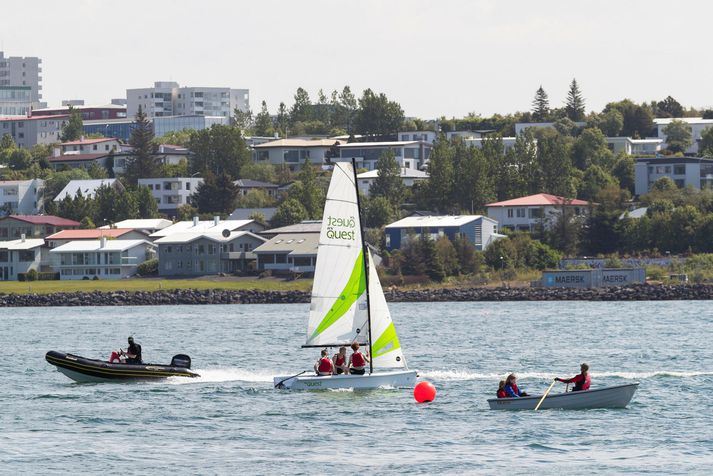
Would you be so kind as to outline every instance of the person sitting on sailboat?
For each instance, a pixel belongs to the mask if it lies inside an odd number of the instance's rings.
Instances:
[[[581,373],[569,379],[565,379],[555,378],[555,380],[560,382],[567,383],[573,383],[575,384],[572,391],[587,391],[590,387],[591,381],[591,377],[588,371],[589,367],[587,363],[582,363],[580,367]]]
[[[504,388],[506,397],[511,398],[515,398],[519,397],[528,396],[527,393],[520,390],[517,385],[517,378],[515,374],[510,374],[506,379]]]
[[[322,376],[331,376],[334,372],[334,365],[332,361],[328,356],[328,352],[327,349],[322,349],[320,358],[314,363],[314,369],[317,375]]]
[[[349,373],[357,375],[364,375],[365,373],[366,362],[369,362],[369,357],[362,354],[359,350],[360,346],[358,342],[354,341],[351,345],[351,349],[354,350],[349,359]]]
[[[348,374],[348,370],[346,350],[346,346],[341,346],[338,353],[334,355],[332,360],[334,365],[335,373],[338,374]]]

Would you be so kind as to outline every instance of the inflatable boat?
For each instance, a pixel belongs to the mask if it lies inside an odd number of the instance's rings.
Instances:
[[[113,363],[50,350],[45,357],[47,362],[57,367],[57,370],[71,379],[80,382],[115,382],[164,379],[170,377],[186,377],[191,378],[200,376],[190,370],[191,360],[189,356],[182,354],[174,355],[170,365]]]

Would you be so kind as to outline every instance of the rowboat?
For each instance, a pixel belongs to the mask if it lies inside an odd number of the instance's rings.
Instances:
[[[549,394],[541,404],[540,409],[583,409],[606,408],[625,408],[631,400],[639,384],[639,382],[621,385],[605,387],[583,391]],[[543,395],[535,395],[526,397],[512,398],[503,398],[487,399],[491,410],[534,410]]]

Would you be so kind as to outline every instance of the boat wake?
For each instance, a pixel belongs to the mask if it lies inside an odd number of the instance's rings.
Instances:
[[[212,369],[194,369],[194,371],[200,375],[200,377],[188,379],[184,378],[170,378],[169,381],[176,384],[181,384],[221,382],[230,382],[234,381],[247,382],[273,382],[273,376],[279,374],[276,372],[267,372],[263,371],[259,372],[237,368],[214,368]]]
[[[608,377],[638,380],[657,378],[688,378],[709,376],[713,376],[713,372],[697,371],[688,372],[686,371],[674,371],[660,370],[662,371],[638,372],[591,372],[592,378],[603,377]],[[419,371],[420,378],[444,381],[498,380],[506,377],[506,373],[481,373],[464,370],[434,370],[432,371]],[[516,372],[519,379],[540,379],[549,380],[553,378],[554,374],[547,372]]]

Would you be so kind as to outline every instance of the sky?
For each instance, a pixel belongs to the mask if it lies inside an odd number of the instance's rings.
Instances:
[[[713,107],[713,62],[707,60],[713,1],[615,0],[582,1],[564,0],[349,0],[251,0],[123,0],[119,2],[92,0],[26,0],[0,3],[0,49],[8,56],[39,56],[43,62],[43,100],[57,107],[63,99],[84,99],[87,104],[106,104],[112,98],[125,97],[126,88],[151,87],[154,81],[173,80],[184,86],[219,86],[250,89],[251,109],[258,112],[263,99],[274,114],[280,101],[291,106],[296,87],[304,87],[315,100],[320,87],[328,94],[348,84],[358,95],[367,87],[400,103],[409,118],[461,117],[471,112],[484,115],[530,110],[535,91],[542,84],[553,108],[563,105],[571,79],[576,77],[585,98],[587,110],[601,110],[607,102],[627,98],[640,102],[673,96],[686,107]]]

